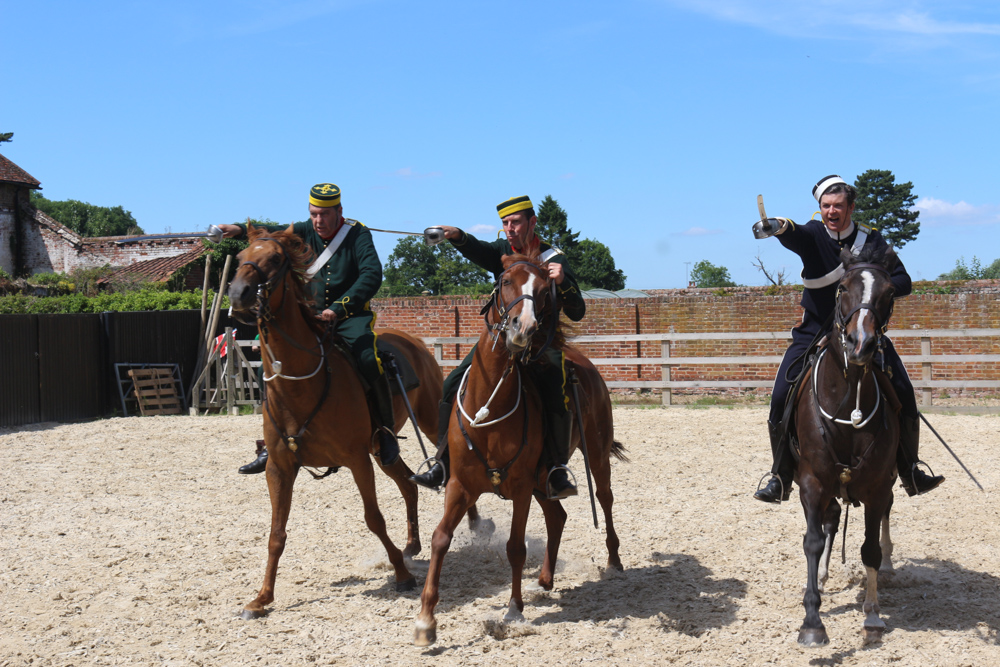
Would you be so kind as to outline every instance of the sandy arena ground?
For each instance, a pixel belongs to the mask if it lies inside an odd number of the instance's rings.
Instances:
[[[411,645],[420,590],[397,595],[383,549],[364,525],[359,497],[347,470],[320,482],[300,474],[271,614],[249,623],[237,617],[262,584],[270,513],[264,476],[237,476],[236,467],[248,461],[260,431],[260,416],[127,418],[73,425],[45,424],[0,432],[4,463],[0,493],[0,666],[43,665],[552,665],[598,663],[646,665],[991,665],[1000,657],[1000,417],[932,415],[932,422],[984,485],[981,493],[938,443],[925,436],[922,456],[949,480],[931,495],[909,500],[898,487],[893,517],[896,573],[880,585],[881,610],[890,630],[881,644],[862,648],[864,573],[858,553],[863,536],[860,510],[851,512],[846,565],[840,565],[839,538],[821,611],[832,643],[816,650],[797,645],[805,567],[801,546],[804,521],[798,502],[769,507],[749,497],[769,461],[764,408],[657,409],[615,408],[616,432],[633,461],[614,464],[615,512],[625,573],[607,573],[603,531],[593,529],[586,495],[571,500],[554,591],[527,594],[524,624],[502,625],[510,584],[505,552],[511,506],[493,497],[481,499],[481,513],[495,522],[495,532],[460,527],[444,566],[437,645],[427,649]],[[422,584],[443,496],[421,491],[421,534],[424,548],[411,567]],[[397,546],[404,542],[403,503],[392,481],[378,472],[380,502]],[[545,540],[541,513],[535,505],[529,522],[526,585],[538,577]],[[411,467],[420,459],[413,436],[401,444]],[[583,462],[577,455],[572,467],[583,480]]]

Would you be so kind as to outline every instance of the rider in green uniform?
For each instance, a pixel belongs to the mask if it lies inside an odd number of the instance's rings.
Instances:
[[[510,199],[496,206],[507,238],[486,243],[455,227],[442,226],[443,234],[461,254],[474,263],[498,276],[503,272],[502,257],[513,254],[536,255],[547,261],[549,278],[556,283],[564,311],[571,320],[578,321],[584,317],[586,307],[581,292],[564,254],[539,238],[534,230],[537,220],[530,198],[524,196]],[[547,491],[550,498],[561,499],[577,494],[577,490],[567,475],[572,421],[566,383],[565,354],[550,348],[527,369],[540,394],[546,416],[546,448],[555,465],[551,474]],[[427,472],[411,477],[414,483],[437,490],[447,479],[447,437],[453,402],[462,378],[472,361],[475,346],[459,366],[453,370],[444,383],[443,399],[440,404],[437,460]]]
[[[343,217],[340,188],[330,183],[320,183],[311,188],[309,199],[310,221],[295,223],[293,229],[314,251],[319,265],[308,286],[314,297],[318,317],[332,327],[352,351],[363,379],[369,388],[374,420],[378,428],[380,444],[379,454],[381,466],[391,465],[397,459],[399,451],[394,432],[393,406],[387,377],[377,354],[374,327],[376,316],[370,307],[370,301],[382,284],[382,267],[369,230],[359,222]],[[255,460],[239,469],[240,474],[254,474],[265,470],[268,452],[264,447]],[[240,238],[246,235],[246,224],[220,225],[226,237]],[[287,226],[274,224],[258,225],[270,231],[284,230]],[[332,254],[326,251],[332,247]]]

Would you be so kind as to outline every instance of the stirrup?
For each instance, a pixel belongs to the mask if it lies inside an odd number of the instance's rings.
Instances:
[[[776,478],[781,488],[781,493],[776,502],[779,506],[782,502],[786,502],[790,497],[791,488],[786,489],[784,483],[779,474],[770,472],[764,474],[760,479],[756,490],[753,495],[753,497],[761,501],[763,499],[757,498],[757,494],[761,491],[763,486],[767,485],[763,483],[766,477],[769,483],[771,478]]]
[[[562,500],[577,494],[577,482],[574,474],[567,465],[560,464],[551,467],[546,477],[546,498],[549,500]],[[571,487],[575,493],[568,494],[564,496],[554,495],[550,493],[551,488],[550,483],[551,476],[555,471],[560,469],[565,470],[572,480]]]
[[[434,464],[440,464],[445,471],[445,478],[441,485],[434,487],[428,486],[414,482],[417,485],[439,493],[441,493],[442,489],[446,486],[448,479],[448,474],[444,462],[437,458],[432,456],[424,460],[418,467],[414,474],[410,476],[410,480],[422,474],[429,473],[434,466]],[[427,466],[427,470],[423,473],[420,472],[425,466]]]
[[[925,477],[932,480],[938,477],[934,473],[930,465],[923,461],[918,459],[916,463],[912,464],[909,479],[909,486],[900,479],[901,484],[909,497],[926,494],[941,484],[944,480],[943,476],[932,486],[923,491],[918,490],[916,482],[916,476],[918,472],[922,473]],[[926,467],[928,473],[921,470],[920,466]]]

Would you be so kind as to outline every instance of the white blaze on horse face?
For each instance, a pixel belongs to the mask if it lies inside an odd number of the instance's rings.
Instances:
[[[519,316],[520,329],[519,334],[526,335],[529,331],[533,330],[536,324],[534,309],[531,305],[533,301],[530,297],[534,296],[534,285],[537,278],[534,272],[530,273],[527,281],[522,287],[522,294],[530,298],[522,300],[522,306]]]
[[[862,298],[862,303],[870,303],[874,281],[874,276],[869,270],[863,270],[861,275],[864,285],[864,290]],[[859,311],[858,328],[863,330],[864,321],[869,311],[867,308],[863,308]]]

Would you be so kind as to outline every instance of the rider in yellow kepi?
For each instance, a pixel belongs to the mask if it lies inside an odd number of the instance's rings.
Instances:
[[[484,242],[455,227],[442,226],[443,234],[461,254],[474,263],[498,276],[503,272],[502,257],[513,254],[536,256],[547,262],[549,278],[556,283],[564,312],[573,321],[582,320],[587,307],[564,254],[539,238],[535,232],[537,219],[529,196],[507,199],[496,206],[506,237],[493,242]],[[546,415],[546,448],[555,465],[549,477],[548,497],[562,499],[576,494],[577,490],[567,476],[572,419],[567,392],[564,352],[549,348],[528,370],[541,397]],[[447,480],[447,435],[453,403],[462,377],[471,363],[475,347],[446,379],[440,409],[437,459],[428,472],[410,477],[415,483],[433,489],[439,488]]]
[[[372,417],[378,430],[380,463],[384,466],[391,465],[398,458],[399,448],[394,433],[393,409],[388,380],[377,354],[376,335],[373,330],[376,317],[369,305],[382,283],[382,267],[369,230],[361,222],[343,217],[340,188],[332,183],[321,183],[312,187],[309,196],[310,221],[294,223],[293,229],[315,253],[320,266],[313,276],[310,288],[314,296],[318,317],[332,327],[352,351],[363,379],[369,388],[369,402],[372,407]],[[239,473],[252,474],[264,471],[268,453],[263,449],[254,461],[240,468]],[[219,225],[226,237],[239,238],[246,235],[246,225]],[[272,231],[285,230],[285,225],[266,224],[257,226]]]

